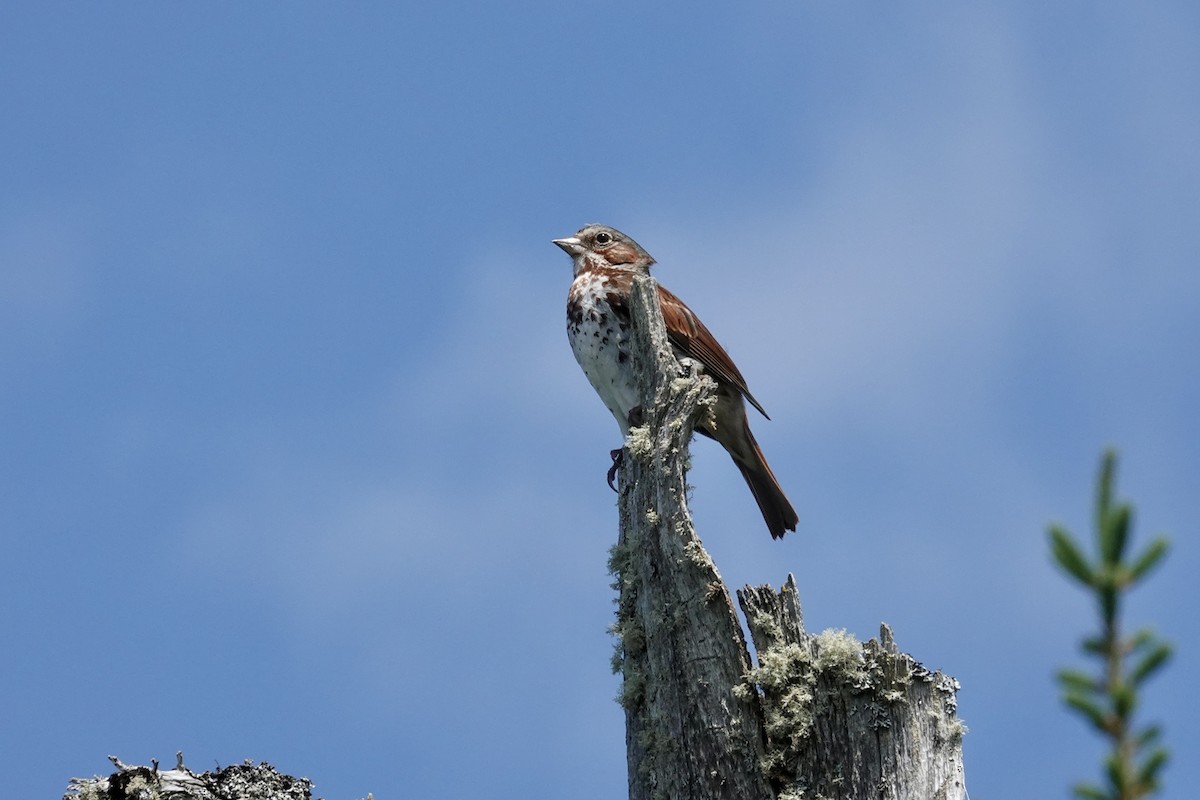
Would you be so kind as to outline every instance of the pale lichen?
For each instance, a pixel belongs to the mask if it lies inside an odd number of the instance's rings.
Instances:
[[[752,631],[759,632],[767,641],[778,642],[783,639],[783,632],[776,617],[764,611],[757,611],[748,622],[749,626]]]
[[[851,685],[865,686],[867,675],[863,654],[863,645],[858,639],[844,629],[826,629],[816,637],[815,642],[817,651],[816,668],[819,672],[830,674]]]
[[[652,455],[654,448],[654,439],[648,426],[632,427],[626,438],[625,445],[630,454],[641,460],[645,460]]]
[[[796,758],[803,739],[807,736],[815,718],[814,687],[816,680],[813,658],[810,649],[791,643],[767,649],[759,654],[759,666],[747,674],[746,683],[739,687],[738,696],[745,701],[754,695],[755,686],[763,695],[764,725],[770,744],[762,766],[767,775],[785,776]]]
[[[693,539],[687,542],[684,546],[684,553],[690,563],[698,567],[705,569],[715,569],[714,563],[709,555],[702,545],[698,540]]]

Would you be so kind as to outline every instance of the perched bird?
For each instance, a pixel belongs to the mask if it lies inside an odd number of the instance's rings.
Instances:
[[[552,241],[573,258],[574,277],[567,303],[567,333],[577,361],[626,436],[630,432],[630,413],[640,406],[631,361],[629,299],[634,275],[647,275],[655,261],[634,239],[611,227],[593,224],[583,228],[573,236]],[[658,295],[669,338],[677,357],[688,357],[698,362],[717,385],[713,428],[701,427],[697,431],[716,440],[728,451],[753,493],[772,537],[779,538],[796,527],[798,517],[775,478],[749,428],[744,400],[748,400],[765,418],[767,413],[751,394],[740,371],[706,327],[682,301],[660,285]]]

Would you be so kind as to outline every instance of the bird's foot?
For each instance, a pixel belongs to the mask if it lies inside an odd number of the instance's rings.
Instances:
[[[609,486],[615,493],[619,491],[614,484],[618,470],[623,462],[624,454],[624,448],[616,448],[609,453],[613,463],[607,473],[607,482]]]

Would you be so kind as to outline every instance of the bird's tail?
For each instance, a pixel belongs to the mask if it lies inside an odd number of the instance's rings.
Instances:
[[[782,538],[787,530],[795,531],[798,520],[798,516],[783,491],[764,457],[747,424],[745,424],[745,434],[750,445],[750,452],[735,455],[734,460],[750,489],[759,507],[772,538]]]

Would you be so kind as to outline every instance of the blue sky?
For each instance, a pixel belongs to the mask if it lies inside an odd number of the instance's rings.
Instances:
[[[182,750],[195,769],[254,757],[309,777],[325,798],[617,797],[625,790],[623,722],[609,665],[612,593],[604,564],[617,519],[603,476],[619,432],[572,359],[563,330],[570,261],[548,241],[596,221],[628,231],[658,259],[657,278],[688,301],[729,349],[773,419],[754,423],[758,439],[802,517],[799,532],[773,543],[729,458],[707,440],[694,445],[693,507],[699,532],[731,586],[797,578],[809,625],[871,636],[887,620],[904,650],[960,679],[967,780],[973,799],[1065,796],[1070,782],[1098,775],[1100,744],[1058,703],[1052,672],[1081,662],[1074,644],[1093,624],[1089,602],[1049,565],[1044,528],[1055,519],[1086,535],[1095,470],[1105,445],[1121,450],[1120,492],[1137,504],[1136,537],[1169,531],[1174,552],[1128,608],[1130,624],[1152,624],[1177,645],[1177,659],[1146,693],[1143,718],[1162,721],[1174,752],[1165,797],[1184,797],[1200,780],[1195,690],[1200,512],[1200,47],[1200,11],[1191,3],[827,4],[321,4],[296,2],[243,5],[37,3],[0,13],[0,528],[4,543],[2,729],[11,797],[58,797],[70,776],[107,772],[106,754],[141,763]]]

